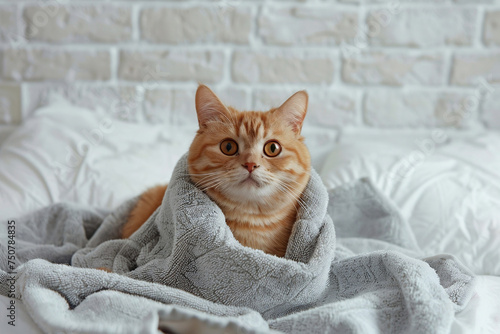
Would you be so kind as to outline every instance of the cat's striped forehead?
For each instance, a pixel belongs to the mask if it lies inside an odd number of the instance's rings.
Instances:
[[[232,127],[236,137],[243,138],[250,144],[254,144],[258,141],[268,137],[271,135],[276,135],[280,132],[280,127],[276,127],[275,120],[271,117],[270,112],[260,112],[248,111],[244,112],[232,111],[235,116]]]

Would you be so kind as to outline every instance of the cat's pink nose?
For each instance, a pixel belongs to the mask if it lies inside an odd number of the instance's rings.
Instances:
[[[247,169],[249,173],[253,172],[255,169],[259,167],[259,166],[255,164],[257,163],[249,162],[248,162],[242,165],[242,166]]]

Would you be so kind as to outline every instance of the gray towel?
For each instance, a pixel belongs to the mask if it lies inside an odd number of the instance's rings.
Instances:
[[[157,333],[159,329],[180,333],[192,333],[195,329],[205,333],[270,333],[274,331],[292,333],[448,333],[455,313],[465,307],[473,292],[474,276],[452,257],[444,255],[424,260],[417,259],[420,253],[410,228],[393,205],[365,179],[327,192],[314,170],[303,195],[307,208],[300,209],[284,259],[239,245],[226,224],[222,211],[208,196],[193,185],[187,173],[187,160],[185,155],[177,164],[162,204],[139,230],[127,240],[116,239],[137,197],[111,212],[88,209],[68,204],[59,204],[41,210],[18,221],[18,263],[25,263],[16,270],[16,292],[37,324],[46,332],[80,332],[105,333],[128,332]],[[4,287],[9,276],[5,265],[6,249],[2,241],[0,282]],[[99,267],[111,268],[116,275],[93,269]]]

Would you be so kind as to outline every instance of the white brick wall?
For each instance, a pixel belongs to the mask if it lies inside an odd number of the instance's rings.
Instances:
[[[0,124],[19,124],[38,106],[55,94],[63,95],[73,102],[90,108],[103,107],[113,116],[135,121],[168,122],[176,125],[195,121],[193,97],[198,82],[208,83],[229,104],[242,109],[260,109],[279,104],[294,91],[306,88],[310,94],[309,123],[327,127],[377,128],[382,130],[445,127],[461,131],[483,125],[500,130],[500,0],[184,0],[120,0],[0,0]]]

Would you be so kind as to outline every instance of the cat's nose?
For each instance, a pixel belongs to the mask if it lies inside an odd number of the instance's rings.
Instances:
[[[257,168],[261,166],[256,164],[257,163],[252,162],[248,162],[242,165],[242,166],[247,169],[250,174],[252,172]]]

